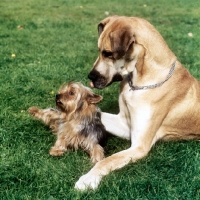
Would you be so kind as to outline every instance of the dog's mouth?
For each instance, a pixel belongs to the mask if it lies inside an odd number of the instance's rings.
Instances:
[[[60,100],[61,95],[59,94],[57,94],[55,98],[56,105],[59,107],[63,105],[61,101]]]
[[[59,100],[54,101],[56,102],[56,107],[60,110],[64,112],[66,111],[64,106],[62,102]]]
[[[103,84],[97,81],[92,81],[91,80],[90,85],[92,88],[102,89],[106,87],[108,85],[104,84]]]
[[[90,85],[93,89],[94,88],[102,89],[110,85],[114,82],[122,81],[123,79],[123,77],[119,74],[118,73],[114,75],[111,81],[109,83],[106,78],[107,77],[102,76],[98,71],[94,70],[95,71],[91,71],[88,76],[89,79],[91,80]]]
[[[59,109],[63,109],[63,105],[61,101],[60,100],[56,100],[56,105]]]
[[[105,77],[101,75],[98,71],[94,70],[92,71],[88,74],[88,78],[91,80],[90,85],[92,88],[104,89],[102,88],[106,87],[107,83],[107,81]]]
[[[57,105],[61,105],[62,103],[60,100],[56,100],[56,103]]]

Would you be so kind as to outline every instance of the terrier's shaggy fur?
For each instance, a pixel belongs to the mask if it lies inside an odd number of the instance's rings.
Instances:
[[[54,134],[57,136],[57,140],[55,144],[50,151],[50,155],[55,156],[61,156],[70,148],[78,149],[80,147],[84,149],[90,155],[92,163],[96,163],[104,158],[104,151],[102,146],[104,146],[106,141],[106,132],[104,127],[101,121],[101,111],[95,104],[102,100],[102,96],[93,93],[91,89],[84,86],[80,83],[69,82],[68,84],[61,87],[55,99],[58,109],[51,108],[43,109],[38,109],[37,107],[33,107],[29,108],[29,113],[35,118],[41,120],[52,129]]]

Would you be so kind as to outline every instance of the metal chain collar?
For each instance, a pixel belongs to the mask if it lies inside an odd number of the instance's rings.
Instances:
[[[128,78],[128,82],[131,89],[129,90],[141,90],[154,89],[154,88],[162,86],[172,75],[175,69],[176,63],[176,61],[175,61],[172,66],[165,80],[159,83],[153,84],[154,85],[144,86],[133,86],[132,81],[132,73],[129,73]]]

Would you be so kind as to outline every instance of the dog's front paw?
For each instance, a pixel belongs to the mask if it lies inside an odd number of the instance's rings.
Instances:
[[[53,156],[62,156],[64,153],[63,149],[55,148],[57,147],[52,147],[49,152],[50,155]]]
[[[29,113],[33,116],[37,115],[35,114],[38,113],[39,109],[36,107],[30,107],[28,110]]]
[[[100,161],[103,160],[104,156],[104,154],[100,155],[95,156],[97,157],[91,157],[91,161],[93,165],[94,165]]]
[[[93,189],[93,190],[97,188],[101,180],[101,176],[96,176],[92,174],[89,171],[88,173],[80,177],[78,181],[77,181],[75,185],[75,189],[80,190],[82,190]]]

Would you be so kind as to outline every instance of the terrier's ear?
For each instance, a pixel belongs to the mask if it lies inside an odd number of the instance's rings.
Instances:
[[[101,95],[94,94],[90,95],[92,94],[88,95],[87,100],[89,104],[95,104],[101,101],[103,98]]]

